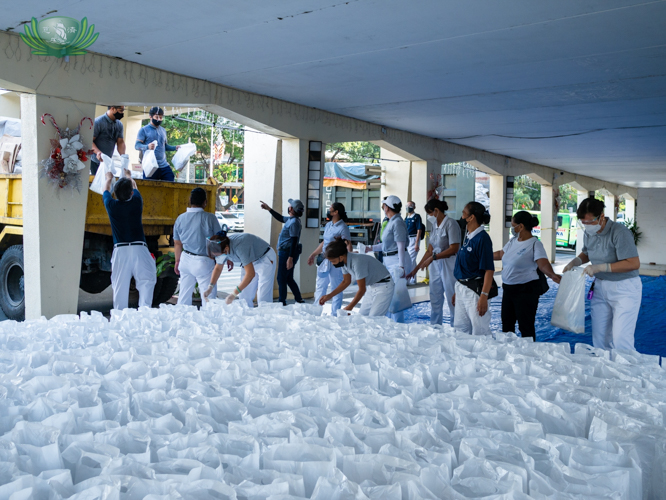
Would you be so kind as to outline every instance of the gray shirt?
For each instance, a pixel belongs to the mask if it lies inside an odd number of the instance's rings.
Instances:
[[[347,253],[347,264],[342,267],[343,274],[351,275],[352,279],[357,281],[361,279],[365,279],[365,286],[371,286],[391,275],[384,265],[372,256],[363,254]]]
[[[113,156],[115,147],[119,138],[123,138],[123,125],[120,120],[111,120],[106,113],[95,119],[93,131],[94,143],[100,151],[111,158]],[[97,158],[93,157],[92,161],[98,163]]]
[[[584,233],[584,246],[581,252],[588,256],[591,263],[594,264],[613,263],[630,258],[639,257],[632,233],[627,227],[622,224],[607,220],[605,227],[600,233],[592,235]],[[630,272],[618,273],[611,273],[601,272],[595,274],[595,278],[611,281],[621,281],[639,276],[639,271],[635,270]]]
[[[219,223],[215,215],[206,211],[202,208],[196,207],[192,207],[178,217],[174,225],[173,234],[174,239],[182,242],[184,250],[188,252],[203,256],[207,256],[206,245],[206,240],[221,230]]]
[[[398,250],[397,243],[400,242],[408,243],[408,236],[406,224],[403,219],[399,214],[395,214],[388,222],[382,234],[382,251],[385,253],[393,252]]]
[[[440,225],[434,228],[430,236],[429,243],[432,246],[435,253],[440,253],[448,249],[451,244],[460,244],[462,240],[461,235],[460,227],[456,221],[450,217],[446,216]]]
[[[230,260],[244,267],[264,256],[271,246],[262,239],[254,235],[247,233],[240,233],[238,234],[231,234],[227,235],[230,240],[230,250],[228,256],[224,255],[219,256],[215,259],[217,264],[224,264],[225,260]]]

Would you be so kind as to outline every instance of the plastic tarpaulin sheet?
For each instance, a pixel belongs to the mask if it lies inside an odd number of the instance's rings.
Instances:
[[[367,189],[367,180],[377,179],[379,176],[365,175],[365,169],[368,164],[358,163],[346,163],[326,162],[324,173],[324,187],[345,187],[353,189]]]

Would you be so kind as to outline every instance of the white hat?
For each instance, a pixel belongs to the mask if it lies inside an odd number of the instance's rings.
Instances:
[[[391,196],[387,196],[383,201],[382,204],[388,206],[390,209],[395,210],[397,205],[401,204],[401,201],[397,196],[393,195],[389,195]]]

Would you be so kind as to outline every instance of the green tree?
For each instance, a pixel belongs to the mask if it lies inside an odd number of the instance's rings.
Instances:
[[[521,210],[540,210],[541,192],[541,187],[538,183],[527,176],[519,176],[514,178],[514,209]]]
[[[373,163],[378,161],[380,157],[380,147],[372,143],[368,142],[356,141],[358,142],[347,142],[327,144],[327,151],[333,153],[330,162],[343,161],[367,163]]]
[[[185,120],[202,121],[199,112],[170,116],[165,116],[162,125],[167,131],[168,144],[176,146],[191,142],[197,145],[197,151],[191,159],[191,163],[198,164],[205,173],[204,178],[208,175],[211,151],[211,127],[204,124],[191,123]],[[228,128],[216,128],[214,138],[217,144],[223,145],[223,149],[218,146],[216,153],[219,159],[223,153],[230,154],[229,160],[224,164],[215,164],[213,173],[217,181],[221,183],[233,181],[237,181],[236,172],[242,173],[242,167],[238,167],[238,163],[242,166],[244,154],[244,131],[232,130],[241,127],[238,123],[209,114],[204,119],[207,123],[213,118],[217,124]],[[167,152],[167,160],[170,164],[175,152]],[[150,121],[144,120],[144,125]]]
[[[559,195],[561,200],[560,205],[560,211],[564,212],[575,211],[578,205],[578,191],[569,184],[559,186]]]

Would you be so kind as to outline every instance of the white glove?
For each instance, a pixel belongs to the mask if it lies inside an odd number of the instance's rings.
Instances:
[[[571,270],[575,267],[582,265],[582,261],[580,257],[576,257],[572,260],[564,267],[563,272],[567,272]]]
[[[232,293],[233,294],[229,294],[225,300],[225,303],[228,305],[232,303],[237,297],[236,295]]]
[[[205,301],[208,302],[209,300],[209,296],[212,292],[214,287],[212,286],[214,285],[209,285],[207,289],[204,291],[203,296]]]
[[[596,273],[603,272],[612,272],[611,268],[610,263],[605,263],[603,264],[590,265],[585,268],[583,272],[588,276],[593,277]]]
[[[404,268],[399,266],[395,269],[397,269],[397,274],[399,278],[403,278],[405,275]]]

